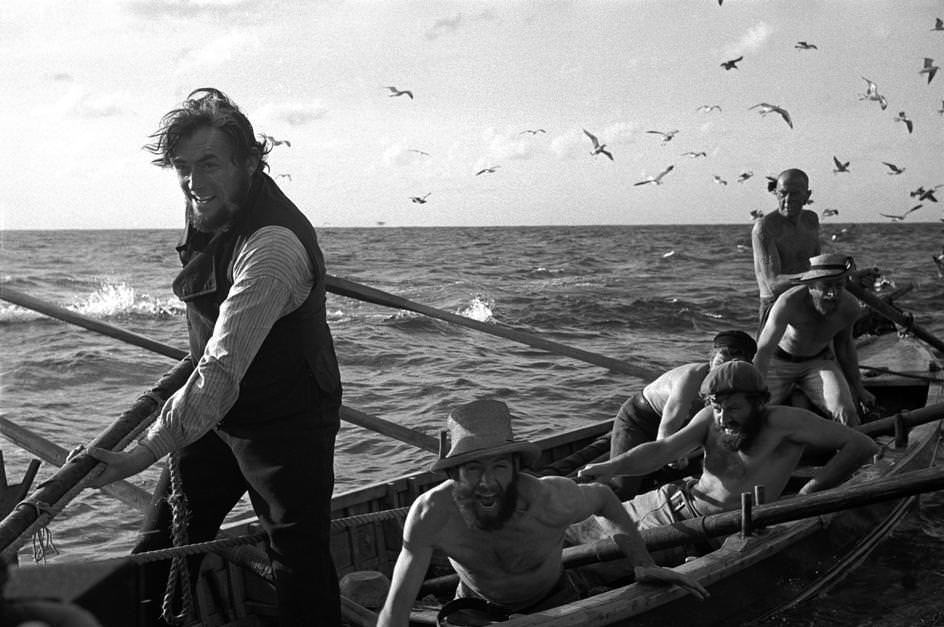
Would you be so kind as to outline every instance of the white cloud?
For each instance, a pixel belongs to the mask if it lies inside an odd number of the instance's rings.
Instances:
[[[70,116],[82,118],[100,118],[120,115],[129,110],[129,100],[127,96],[119,92],[101,93],[96,93],[80,85],[73,85],[64,96],[57,101],[53,108],[53,113],[63,117]]]
[[[252,113],[252,118],[256,120],[255,124],[262,128],[280,123],[286,123],[291,126],[301,126],[324,117],[327,113],[327,109],[318,99],[310,102],[304,102],[269,104],[265,105]]]
[[[773,28],[765,22],[761,21],[752,27],[734,44],[728,46],[724,51],[725,55],[731,57],[739,56],[745,53],[757,52],[769,39],[773,32]]]
[[[212,68],[217,67],[233,59],[237,53],[258,52],[263,48],[257,35],[238,30],[234,30],[212,40],[200,47],[188,49],[183,52],[178,64],[177,71],[184,74],[196,68]]]
[[[463,18],[461,12],[450,18],[442,18],[438,20],[425,32],[424,37],[428,40],[433,40],[445,34],[451,33],[456,31],[464,24],[477,21],[484,21],[493,20],[493,14],[486,10],[469,18]]]
[[[486,160],[490,161],[517,160],[526,160],[532,157],[538,145],[530,136],[521,135],[519,131],[508,131],[501,133],[490,127],[483,132],[483,139],[486,145]]]

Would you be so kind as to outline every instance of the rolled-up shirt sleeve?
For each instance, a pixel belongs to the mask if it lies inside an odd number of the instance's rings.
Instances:
[[[272,327],[278,319],[299,307],[309,295],[314,283],[314,269],[303,245],[290,229],[278,226],[266,226],[253,233],[236,254],[233,272],[234,283],[221,307],[212,335],[192,374],[187,381],[164,405],[158,418],[139,442],[159,459],[170,452],[195,441],[217,425],[237,401],[241,381]]]

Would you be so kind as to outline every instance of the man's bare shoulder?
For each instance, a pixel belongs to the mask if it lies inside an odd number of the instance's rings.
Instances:
[[[784,219],[779,212],[774,211],[766,214],[758,220],[756,220],[752,229],[753,233],[760,236],[771,237],[776,237],[782,229]]]
[[[527,493],[532,514],[549,526],[565,526],[583,519],[596,511],[596,504],[599,500],[597,490],[609,490],[610,488],[597,484],[578,484],[570,478],[554,476],[536,477],[529,475],[522,475],[519,490],[524,489]]]
[[[819,221],[818,214],[811,210],[803,209],[800,214],[800,219],[801,223],[805,226],[809,228],[819,228]]]
[[[429,532],[444,526],[456,508],[452,493],[454,481],[447,480],[418,496],[412,505],[408,517],[408,525],[418,530]]]

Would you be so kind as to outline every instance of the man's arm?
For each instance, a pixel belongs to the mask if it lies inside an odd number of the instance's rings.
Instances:
[[[612,537],[614,541],[631,561],[634,567],[634,575],[637,582],[672,585],[678,585],[702,600],[710,594],[699,582],[688,576],[668,568],[657,566],[647,549],[635,523],[624,508],[612,490],[600,484],[578,486],[584,497],[590,503],[594,514],[606,518],[612,525],[615,531]]]
[[[852,330],[858,313],[857,305],[854,309],[855,314],[850,316],[848,325],[833,337],[833,344],[836,360],[847,380],[855,400],[869,407],[875,405],[875,396],[865,388],[862,382],[854,339]]]
[[[698,368],[689,368],[673,387],[664,405],[658,430],[657,440],[661,440],[675,433],[684,426],[690,417],[689,412],[692,404],[697,396],[700,385],[703,378]]]
[[[760,373],[762,377],[766,377],[770,362],[778,345],[786,330],[789,323],[789,306],[791,294],[784,294],[775,301],[771,309],[767,320],[760,334],[757,344],[758,348],[753,360],[754,365]]]
[[[823,419],[809,411],[795,408],[785,409],[786,424],[792,441],[816,448],[837,451],[828,463],[799,490],[799,494],[807,494],[839,485],[853,474],[855,470],[868,461],[880,450],[879,446],[868,436],[856,430],[833,421]]]
[[[435,532],[435,524],[431,521],[433,504],[429,492],[417,498],[410,510],[405,523],[402,547],[394,568],[389,591],[384,605],[378,616],[377,627],[405,627],[409,625],[410,611],[422,585],[430,563],[434,548],[432,542]]]
[[[707,426],[711,418],[711,411],[702,410],[684,427],[672,435],[664,439],[639,445],[606,462],[590,464],[578,471],[578,479],[606,483],[615,475],[621,474],[639,476],[653,472],[668,463],[686,455],[703,444],[707,433]]]

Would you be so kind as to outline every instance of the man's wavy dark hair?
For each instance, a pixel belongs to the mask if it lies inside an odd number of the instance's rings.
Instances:
[[[198,128],[205,127],[217,128],[228,137],[233,149],[234,163],[242,163],[252,155],[259,155],[259,163],[256,173],[268,167],[265,158],[272,148],[265,139],[258,141],[255,137],[252,126],[248,119],[225,94],[214,88],[201,88],[191,92],[179,108],[172,110],[161,119],[159,129],[151,136],[155,141],[144,146],[144,149],[158,156],[152,163],[161,167],[172,167],[172,160],[179,142],[191,136]]]

